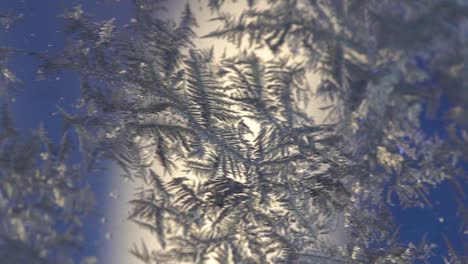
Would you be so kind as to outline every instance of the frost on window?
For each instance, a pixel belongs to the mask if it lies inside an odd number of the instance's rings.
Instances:
[[[56,77],[57,70],[70,69],[81,78],[81,96],[76,112],[58,111],[70,130],[77,134],[85,172],[110,160],[118,164],[128,178],[144,183],[131,200],[130,220],[155,238],[158,243],[137,245],[129,252],[144,263],[312,263],[406,263],[428,260],[435,246],[425,238],[403,244],[390,207],[432,207],[430,192],[447,180],[452,184],[463,216],[466,197],[463,191],[466,173],[468,126],[466,122],[468,100],[464,64],[467,60],[466,35],[461,29],[467,18],[467,8],[459,1],[428,0],[422,1],[247,1],[240,15],[220,11],[229,1],[204,1],[222,25],[202,38],[222,38],[237,45],[238,53],[216,57],[212,49],[198,49],[195,29],[198,24],[191,7],[186,5],[177,21],[159,16],[165,1],[135,0],[131,24],[120,28],[114,19],[100,21],[87,15],[80,6],[65,12],[67,45],[55,56],[45,57],[39,73]],[[90,193],[77,167],[69,166],[58,147],[51,147],[43,132],[31,135],[18,135],[9,122],[5,122],[5,133],[1,200],[6,217],[2,226],[5,237],[0,252],[11,258],[3,248],[21,250],[23,256],[65,263],[71,258],[59,245],[45,248],[45,241],[71,241],[78,244],[81,218],[88,210]],[[307,107],[313,98],[331,103],[322,109],[326,123],[317,123]],[[439,260],[457,262],[460,258],[446,240],[447,256],[439,256]],[[6,84],[18,83],[13,74],[4,67],[0,76]],[[442,129],[428,130],[428,122],[440,122]],[[308,84],[309,75],[315,76],[314,95]],[[107,196],[115,201],[119,193],[110,190]],[[55,225],[66,225],[67,233],[54,229]],[[341,246],[331,240],[332,236],[341,236]],[[435,221],[446,223],[449,219],[438,215]],[[111,241],[113,232],[109,231],[103,237]],[[273,58],[261,57],[267,50]]]
[[[84,242],[81,232],[83,221],[93,206],[93,195],[83,177],[82,170],[77,166],[70,164],[69,155],[69,137],[68,133],[63,134],[61,144],[52,145],[42,128],[29,134],[15,131],[10,122],[3,122],[0,132],[0,248],[0,257],[3,263],[9,264],[20,263],[74,263],[74,255],[79,249],[79,245]],[[2,111],[2,120],[11,120],[8,111]],[[84,263],[93,263],[90,257]]]
[[[17,14],[10,12],[0,12],[0,26],[5,29],[7,30],[11,28],[10,27],[18,21],[22,19],[23,15],[24,14]]]
[[[114,18],[103,23],[100,29],[99,36],[99,42],[98,40],[97,44],[103,44],[109,41],[112,36],[115,26],[114,27],[114,22],[115,18]]]

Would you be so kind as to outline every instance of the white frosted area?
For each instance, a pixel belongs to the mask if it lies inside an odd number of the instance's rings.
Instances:
[[[157,247],[156,239],[149,232],[142,230],[135,224],[127,220],[128,212],[131,210],[128,201],[132,199],[136,188],[143,183],[135,182],[125,181],[123,177],[119,177],[118,169],[115,169],[109,188],[120,196],[109,199],[108,204],[109,209],[106,226],[112,235],[104,249],[106,253],[102,259],[102,263],[123,264],[141,264],[141,263],[127,251],[135,244],[140,245],[142,240],[147,244],[150,250]],[[210,22],[209,18],[216,17],[216,13],[211,12],[204,1],[171,0],[167,2],[168,4],[168,12],[165,16],[170,17],[179,21],[180,15],[187,2],[190,3],[192,10],[195,14],[199,26],[196,30],[197,35],[201,36],[205,35],[221,26],[219,22],[214,21]],[[234,45],[222,39],[205,38],[195,40],[196,47],[200,49],[206,49],[214,46],[215,56],[220,57],[224,52],[227,56],[236,55],[240,50]],[[328,105],[315,99],[310,102],[307,112],[319,123],[323,122],[324,116],[319,108]],[[245,1],[239,0],[235,3],[227,3],[221,11],[225,11],[235,15],[240,13],[246,6]],[[343,220],[338,219],[338,229],[327,238],[332,242],[338,244],[342,244],[344,239]],[[268,60],[278,56],[273,54],[269,49],[265,48],[256,51],[256,55],[264,60]],[[319,76],[308,72],[307,80],[311,88],[315,88],[319,81]],[[297,55],[294,60],[300,62],[303,58]],[[246,45],[243,49],[250,49]],[[280,55],[292,55],[283,53]]]
[[[112,171],[113,175],[112,182],[109,183],[108,196],[106,200],[106,208],[108,208],[105,219],[102,218],[104,227],[106,239],[107,241],[103,248],[104,254],[102,255],[100,264],[142,264],[128,252],[132,248],[135,243],[140,245],[142,240],[149,245],[156,245],[156,239],[148,232],[141,230],[138,226],[127,219],[132,206],[127,202],[132,200],[136,189],[142,184],[141,182],[126,180],[124,177],[120,176],[121,172],[117,168]]]

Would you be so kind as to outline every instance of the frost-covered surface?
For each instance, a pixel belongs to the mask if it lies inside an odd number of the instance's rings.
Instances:
[[[22,81],[9,69],[8,58],[14,60],[15,55],[29,53],[23,50],[7,47],[0,47],[0,67],[1,71],[0,84],[1,98],[0,125],[0,263],[11,264],[25,263],[38,264],[61,263],[70,264],[74,263],[89,264],[96,263],[96,258],[83,256],[79,254],[81,246],[84,241],[82,231],[84,221],[93,206],[93,195],[85,179],[84,171],[81,165],[72,162],[70,156],[73,146],[70,139],[70,131],[65,128],[58,144],[52,142],[43,126],[28,132],[17,130],[12,119],[11,106],[19,92]],[[7,29],[22,16],[11,13],[0,13],[0,25]]]
[[[308,261],[314,258],[341,258],[345,261],[401,262],[408,263],[428,257],[432,244],[402,247],[395,243],[390,212],[386,208],[395,192],[403,205],[424,205],[425,194],[419,189],[431,185],[436,185],[446,178],[457,180],[448,173],[457,169],[457,163],[446,161],[460,158],[461,152],[447,152],[445,143],[420,135],[418,118],[421,107],[395,92],[397,84],[425,78],[397,68],[405,61],[392,54],[380,54],[371,49],[362,53],[369,43],[362,41],[373,29],[363,22],[362,35],[353,36],[340,17],[347,18],[338,4],[288,1],[274,2],[268,10],[248,10],[239,22],[222,15],[227,27],[208,36],[226,36],[239,44],[244,33],[276,52],[286,42],[289,33],[301,37],[306,49],[313,49],[307,45],[316,45],[314,60],[303,66],[283,59],[264,62],[252,53],[214,60],[211,50],[196,51],[192,44],[194,20],[189,7],[185,10],[179,23],[159,19],[157,2],[136,1],[137,15],[126,30],[118,30],[108,21],[93,24],[84,17],[67,17],[73,27],[72,36],[79,39],[46,67],[68,66],[78,70],[83,76],[83,98],[89,114],[85,116],[67,116],[81,129],[86,148],[99,150],[98,154],[116,159],[131,177],[142,178],[147,184],[132,202],[134,208],[131,218],[144,228],[154,233],[160,245],[153,253],[145,246],[131,252],[147,263],[154,261],[175,261],[202,262],[209,259],[225,262],[247,263]],[[317,126],[303,109],[307,92],[304,85],[305,67],[320,67],[323,80],[318,92],[337,98],[335,119],[338,126]],[[342,213],[349,238],[345,247],[338,249],[319,236],[329,232]],[[308,23],[328,23],[329,35],[317,35],[300,29]],[[386,3],[369,5],[370,12],[382,11]],[[387,241],[390,247],[376,249],[374,244]],[[312,42],[312,36],[326,36],[323,40]],[[388,107],[403,110],[390,115]],[[163,169],[153,170],[151,164],[158,164]],[[272,18],[279,27],[270,29]],[[415,163],[412,167],[405,164],[410,159]],[[317,7],[317,16],[309,16]]]
[[[83,175],[79,165],[70,164],[68,157],[69,145],[67,132],[63,136],[62,141],[59,145],[55,145],[50,142],[44,130],[40,129],[29,134],[22,134],[15,131],[8,119],[8,112],[5,106],[2,112],[2,128],[0,138],[0,241],[0,257],[3,263],[9,264],[20,263],[75,263],[77,252],[83,242],[83,237],[81,231],[84,220],[93,205],[93,195],[83,179]],[[77,257],[83,259],[83,263],[93,263],[91,258]]]
[[[267,46],[274,51],[288,50],[299,55],[306,54],[308,68],[317,72],[322,76],[317,95],[334,101],[327,110],[331,120],[337,123],[337,132],[344,137],[343,146],[367,168],[367,172],[358,182],[365,189],[374,192],[359,196],[364,203],[385,200],[386,204],[407,207],[431,207],[430,190],[447,180],[453,183],[457,198],[462,231],[466,229],[466,197],[463,190],[466,186],[467,136],[468,126],[461,116],[466,116],[468,102],[466,81],[467,29],[467,1],[417,1],[269,1],[269,6],[246,10],[241,16],[220,15],[225,25],[209,36],[225,38],[231,41],[249,40],[258,45]],[[432,123],[440,126],[434,129],[427,126]],[[225,1],[209,1],[216,5]]]
[[[62,118],[78,134],[85,172],[110,159],[119,164],[126,177],[141,182],[142,186],[130,202],[132,208],[129,219],[155,237],[157,245],[142,243],[129,251],[143,263],[412,263],[429,259],[434,246],[431,241],[400,243],[390,207],[431,207],[430,191],[446,180],[452,183],[457,194],[463,234],[466,235],[466,196],[467,123],[464,119],[468,103],[466,81],[466,29],[468,9],[464,1],[425,0],[415,1],[318,1],[314,0],[250,1],[241,15],[219,12],[228,1],[205,1],[224,25],[203,38],[225,38],[239,47],[239,52],[219,57],[210,49],[197,49],[194,30],[198,23],[188,4],[178,20],[163,19],[161,13],[167,3],[155,0],[133,0],[135,17],[122,27],[117,25],[116,19],[95,20],[79,5],[59,16],[66,24],[67,46],[55,57],[41,56],[43,64],[39,71],[43,76],[65,69],[79,73],[81,80],[81,96],[75,112],[59,111]],[[55,213],[49,235],[51,240],[69,226],[73,232],[79,228],[89,194],[76,167],[70,166],[61,155],[62,142],[55,151],[41,129],[32,139],[37,146],[23,175],[5,164],[4,193],[16,199],[11,185],[22,186],[37,178],[53,177],[52,184],[24,190],[14,204],[30,204],[29,211],[40,210],[34,200],[50,199]],[[38,259],[68,259],[70,252],[55,247],[35,248],[36,231],[23,222],[28,220],[11,216],[5,226],[5,245],[27,251]],[[310,71],[321,78],[316,88],[316,96],[332,103],[321,110],[330,115],[327,124],[316,124],[307,107],[312,91],[305,81]],[[462,264],[464,260],[446,239],[447,253],[436,260]],[[14,129],[6,127],[6,148],[25,152],[21,141],[16,145]],[[17,78],[5,67],[2,71],[4,83],[18,84]],[[444,129],[433,131],[425,127],[432,119],[440,119]],[[266,49],[277,56],[266,60],[254,52]],[[65,233],[65,239],[81,240],[79,233]],[[5,152],[5,160],[22,159],[13,152]],[[344,232],[344,240],[337,243],[329,237]],[[242,51],[247,39],[250,51]]]

